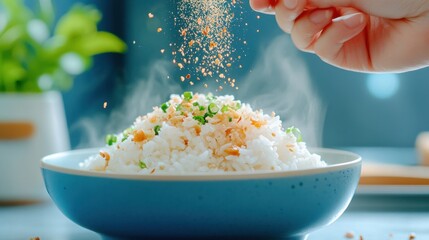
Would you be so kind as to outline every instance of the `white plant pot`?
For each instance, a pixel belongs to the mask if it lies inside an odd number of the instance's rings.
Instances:
[[[39,165],[40,159],[45,155],[70,149],[70,145],[62,97],[58,92],[46,92],[48,93],[35,94],[15,93],[11,94],[5,93],[0,95],[0,203],[15,203],[41,201],[46,200],[49,198],[44,186]]]

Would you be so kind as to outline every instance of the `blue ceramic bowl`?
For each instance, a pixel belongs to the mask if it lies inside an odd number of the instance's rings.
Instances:
[[[148,176],[99,173],[80,170],[78,164],[92,154],[96,154],[98,150],[90,149],[73,151],[51,155],[42,159],[41,165],[46,187],[51,197],[61,211],[70,219],[81,226],[99,233],[106,239],[265,239],[305,239],[309,233],[333,222],[344,212],[352,198],[357,186],[360,175],[361,157],[349,152],[327,149],[314,150],[328,163],[328,167],[296,171],[222,174],[212,175],[154,175]]]

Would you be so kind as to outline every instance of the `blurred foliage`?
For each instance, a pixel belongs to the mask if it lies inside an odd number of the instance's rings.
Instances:
[[[100,12],[94,7],[80,4],[74,6],[54,24],[54,11],[50,0],[38,0],[39,10],[32,10],[25,6],[23,0],[0,0],[0,92],[39,92],[51,90],[67,90],[71,87],[75,76],[89,69],[92,63],[92,57],[98,54],[110,52],[119,53],[126,51],[126,44],[120,39],[111,33],[98,31],[97,26],[102,17]]]

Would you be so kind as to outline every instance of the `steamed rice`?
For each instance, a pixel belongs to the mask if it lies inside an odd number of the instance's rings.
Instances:
[[[186,92],[182,96],[172,95],[170,100],[159,107],[154,107],[153,112],[137,118],[132,126],[121,133],[107,136],[107,146],[100,150],[100,154],[94,155],[80,164],[81,168],[94,171],[101,171],[118,173],[151,174],[173,173],[178,174],[194,173],[241,172],[293,170],[322,167],[327,165],[318,155],[310,153],[296,128],[283,129],[281,119],[273,113],[270,115],[264,114],[262,110],[255,111],[247,104],[243,104],[232,96],[216,96]]]

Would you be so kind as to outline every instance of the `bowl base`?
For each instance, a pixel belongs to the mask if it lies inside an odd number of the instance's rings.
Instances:
[[[236,237],[197,237],[193,238],[191,237],[175,238],[167,237],[145,238],[140,238],[138,239],[147,240],[190,240],[194,239],[203,240],[306,240],[308,237],[308,235],[299,235],[301,236],[285,237],[266,237],[262,238]],[[137,238],[133,237],[129,238],[115,237],[103,235],[100,236],[102,236],[102,240],[134,240]]]

